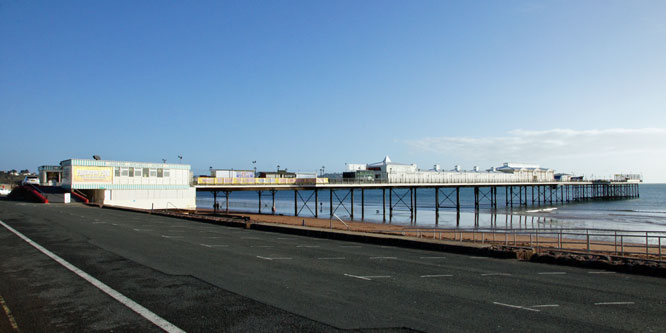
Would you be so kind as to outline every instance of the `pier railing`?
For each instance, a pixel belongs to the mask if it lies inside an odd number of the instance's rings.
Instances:
[[[478,243],[531,248],[538,252],[548,250],[553,250],[580,253],[611,255],[619,257],[636,258],[655,261],[666,261],[666,231],[637,231],[606,229],[593,229],[579,228],[557,229],[553,228],[525,229],[473,228],[453,228],[449,229],[431,228],[405,228],[407,229],[377,230],[371,232],[399,235],[410,237]]]

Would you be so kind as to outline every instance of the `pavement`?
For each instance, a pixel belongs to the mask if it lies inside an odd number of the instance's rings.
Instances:
[[[666,279],[518,261],[318,238],[214,225],[174,218],[71,204],[40,204],[0,201],[0,220],[71,264],[184,331],[410,331],[469,331],[474,330],[559,331],[563,330],[590,331],[663,331],[666,300]],[[0,292],[21,331],[161,331],[159,327],[50,258],[4,227],[0,227]],[[0,314],[0,329],[5,332],[7,317],[3,310]]]

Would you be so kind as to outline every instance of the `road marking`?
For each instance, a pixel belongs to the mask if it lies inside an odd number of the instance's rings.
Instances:
[[[597,302],[599,303],[594,303],[594,305],[629,305],[636,304],[633,302]]]
[[[439,274],[437,275],[422,275],[419,277],[424,278],[430,278],[447,277],[451,277],[454,275],[448,274]]]
[[[344,260],[347,258],[343,257],[323,257],[319,258],[316,259],[320,260]]]
[[[396,257],[371,257],[368,259],[372,260],[376,260],[375,259],[379,260],[386,259],[393,260],[398,258]]]
[[[615,274],[615,272],[609,271],[592,271],[588,272],[588,274]]]
[[[482,274],[479,275],[483,276],[511,276],[511,274],[507,273],[486,273]]]
[[[508,307],[513,308],[526,310],[536,312],[540,312],[540,310],[527,307],[520,306],[507,304],[503,303],[495,302],[493,302],[493,304]]]
[[[110,223],[114,226],[118,226],[118,224],[114,223]]]
[[[275,246],[263,245],[257,245],[255,246],[251,246],[251,248],[271,248]]]
[[[224,238],[220,236],[211,236],[209,237],[205,237],[203,238],[210,239],[215,239]]]
[[[530,308],[534,308],[551,307],[559,307],[559,305],[557,304],[545,304],[543,305],[536,305],[530,306]]]
[[[295,247],[299,248],[318,248],[321,246],[315,245],[299,245]]]
[[[184,236],[175,236],[161,235],[161,237],[171,239],[184,238]]]
[[[292,240],[296,238],[288,237],[279,237],[275,239],[282,240]]]
[[[255,256],[258,258],[271,261],[274,260],[290,260],[293,258],[287,257],[271,257]]]
[[[10,323],[10,324],[14,330],[18,332],[19,330],[18,326],[13,315],[12,314],[3,297],[0,294],[0,303],[2,306]]]
[[[228,245],[218,245],[206,244],[202,243],[199,245],[210,248],[217,247],[228,247]]]
[[[418,257],[421,259],[446,259],[446,257]]]
[[[472,256],[468,258],[471,259],[490,259],[487,257],[480,257],[476,256]]]
[[[260,240],[260,238],[256,237],[241,237],[241,239],[250,240]]]
[[[133,229],[133,230],[138,232],[145,231],[153,231],[153,229]]]
[[[565,272],[540,272],[537,274],[542,275],[563,275],[567,273]]]
[[[186,332],[159,316],[100,281],[43,247],[22,234],[0,220],[0,224],[38,250],[63,266],[118,301],[165,331],[170,332]]]
[[[361,246],[355,245],[343,245],[338,247],[345,248],[361,248]]]
[[[105,224],[108,222],[92,222],[92,224]]]
[[[372,279],[379,278],[389,278],[392,276],[359,276],[348,274],[343,274],[346,276],[359,279],[371,281]]]

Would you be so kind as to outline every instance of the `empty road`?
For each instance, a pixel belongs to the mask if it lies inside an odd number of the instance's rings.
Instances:
[[[666,310],[666,279],[577,268],[332,240],[219,226],[165,217],[71,204],[40,204],[0,201],[0,221],[173,326],[181,330],[276,331],[400,330],[434,331],[509,330],[659,331],[664,329]],[[64,330],[112,330],[161,331],[160,327],[36,249],[6,227],[0,227],[0,292],[16,324],[23,331]],[[7,313],[0,314],[0,328],[9,327]]]

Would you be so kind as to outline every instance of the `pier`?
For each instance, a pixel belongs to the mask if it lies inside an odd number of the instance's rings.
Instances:
[[[275,184],[248,183],[240,184],[199,184],[194,186],[197,192],[212,192],[215,212],[223,211],[228,213],[231,194],[237,191],[256,191],[258,200],[258,212],[262,214],[262,197],[265,192],[271,193],[271,207],[275,207],[275,192],[280,191],[294,191],[294,216],[306,216],[321,217],[317,208],[320,204],[319,194],[323,191],[327,191],[329,195],[329,206],[328,217],[333,218],[338,210],[345,210],[353,221],[357,216],[354,208],[360,194],[360,221],[365,219],[365,199],[366,191],[381,191],[382,203],[382,217],[384,221],[392,219],[394,210],[398,208],[408,210],[412,221],[416,220],[418,203],[417,189],[429,189],[433,191],[435,199],[432,205],[438,218],[440,209],[454,209],[459,212],[462,208],[460,197],[463,190],[474,192],[474,211],[482,208],[497,209],[499,205],[506,208],[550,205],[593,200],[610,200],[639,198],[639,184],[634,182],[601,180],[587,181],[569,181],[504,183],[402,183],[334,180],[323,182],[317,180],[309,183]],[[223,210],[218,199],[223,199],[224,206]]]

